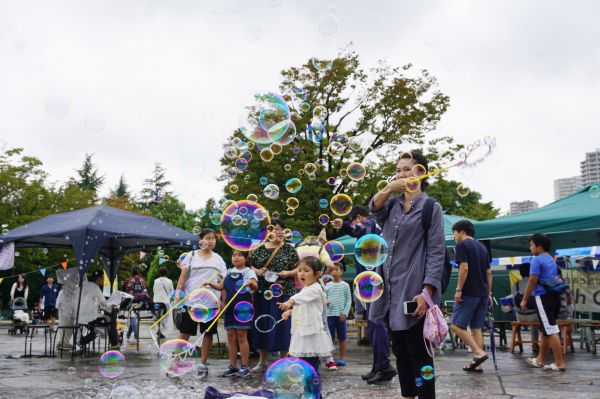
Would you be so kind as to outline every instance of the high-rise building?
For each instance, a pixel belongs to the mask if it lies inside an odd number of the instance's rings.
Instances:
[[[537,209],[539,206],[537,202],[529,200],[525,200],[527,201],[514,201],[510,203],[510,214],[515,214]]]
[[[568,178],[563,178],[554,180],[554,199],[558,200],[572,194],[576,191],[582,187],[581,176],[575,176]]]
[[[581,176],[582,184],[585,186],[589,185],[593,183],[600,183],[600,149],[598,149],[594,152],[586,153],[586,158],[581,164]]]

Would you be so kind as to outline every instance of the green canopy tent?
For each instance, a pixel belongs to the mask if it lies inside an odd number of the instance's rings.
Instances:
[[[516,256],[529,254],[529,248],[528,237],[534,233],[543,233],[551,236],[553,249],[591,246],[600,244],[600,186],[594,185],[583,188],[569,196],[537,209],[517,214],[479,222],[474,222],[476,231],[476,239],[483,241],[489,241],[493,257]]]

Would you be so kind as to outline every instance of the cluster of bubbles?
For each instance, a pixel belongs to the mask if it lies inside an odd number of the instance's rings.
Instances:
[[[287,357],[278,360],[271,364],[267,370],[264,377],[264,386],[275,393],[276,397],[292,397],[315,398],[321,397],[319,375],[313,367],[303,359],[291,357]]]

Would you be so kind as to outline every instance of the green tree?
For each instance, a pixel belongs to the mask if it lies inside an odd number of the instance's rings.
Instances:
[[[476,220],[481,220],[492,219],[498,216],[500,210],[493,206],[493,202],[481,202],[481,194],[472,190],[464,197],[458,196],[457,189],[461,183],[456,181],[439,178],[428,190],[428,194],[439,201],[446,213],[464,217]]]
[[[172,182],[166,179],[166,171],[159,162],[155,162],[154,168],[151,177],[144,180],[144,184],[140,194],[140,202],[141,206],[148,208],[151,204],[159,202],[172,193],[168,189]]]
[[[317,63],[310,61],[300,67],[293,67],[283,71],[280,92],[291,110],[291,119],[295,126],[296,135],[293,143],[283,147],[282,152],[269,162],[261,161],[260,153],[264,145],[250,146],[251,161],[244,172],[235,174],[234,162],[237,157],[244,156],[242,147],[235,153],[229,149],[237,143],[236,138],[247,140],[238,130],[224,146],[225,155],[220,159],[225,171],[220,179],[227,182],[226,197],[236,200],[244,198],[250,193],[258,194],[260,202],[272,213],[276,211],[289,221],[290,226],[306,234],[315,234],[319,229],[318,216],[323,213],[336,217],[329,208],[321,209],[318,203],[321,198],[330,199],[335,193],[349,194],[358,203],[364,203],[374,192],[377,181],[393,175],[392,171],[385,176],[385,165],[398,158],[401,149],[420,148],[432,161],[432,167],[449,162],[462,146],[454,144],[452,137],[435,135],[433,131],[449,105],[449,98],[438,90],[436,79],[424,70],[415,72],[410,64],[402,67],[391,67],[383,63],[367,73],[361,68],[358,55],[350,51],[344,51],[329,63],[330,67],[322,68],[328,61]],[[360,163],[367,166],[367,174],[364,180],[356,183],[343,175],[351,163]],[[263,176],[280,187],[280,197],[274,201],[261,196],[263,186],[258,181]],[[302,178],[302,189],[295,195],[285,191],[285,182],[294,177]],[[293,195],[301,205],[287,216],[286,200]],[[319,164],[318,171],[309,178],[304,170],[307,163]],[[314,111],[317,106],[324,107],[323,114],[315,116]],[[331,177],[336,181],[331,185],[326,182]]]
[[[121,175],[119,181],[117,185],[110,193],[111,197],[122,197],[126,198],[130,197],[129,188],[125,180],[124,175]]]
[[[89,190],[96,193],[103,183],[105,178],[104,175],[100,176],[97,168],[92,159],[94,154],[87,154],[86,152],[84,161],[80,169],[75,170],[78,177],[71,179],[80,189],[85,190]]]

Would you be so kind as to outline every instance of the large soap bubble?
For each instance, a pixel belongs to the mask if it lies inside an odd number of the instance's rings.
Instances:
[[[210,321],[215,318],[218,313],[220,305],[220,302],[216,295],[210,290],[206,288],[198,288],[191,292],[186,302],[189,314],[191,319],[197,322],[202,322],[204,323]]]
[[[344,216],[348,214],[351,210],[353,205],[353,201],[348,195],[344,194],[336,194],[331,198],[330,203],[330,208],[335,215],[340,216]]]
[[[326,243],[323,248],[324,248],[329,255],[330,258],[332,262],[338,262],[343,259],[344,255],[344,246],[338,241],[333,240]]]
[[[162,370],[170,376],[179,377],[187,373],[192,370],[195,364],[194,360],[190,355],[195,349],[193,344],[181,339],[175,339],[164,342],[160,347],[159,353],[160,355],[160,366]]]
[[[279,95],[272,93],[255,94],[243,108],[239,121],[241,133],[248,139],[256,143],[267,144],[279,140],[286,132],[290,124],[290,112],[289,108],[283,99]]]
[[[125,359],[124,355],[118,351],[113,350],[106,352],[101,356],[99,360],[100,362],[99,371],[102,376],[106,378],[112,379],[117,377],[121,375],[125,370],[123,363]]]
[[[313,367],[303,359],[288,357],[276,361],[268,368],[265,374],[264,381],[267,388],[273,391],[277,397],[300,397],[304,398],[317,399],[321,397],[321,384],[319,375]]]
[[[285,184],[286,190],[290,193],[294,194],[300,191],[302,187],[302,182],[300,179],[296,178],[292,178],[285,182]]]
[[[388,254],[388,246],[385,240],[381,236],[374,234],[366,234],[355,242],[355,256],[357,261],[367,269],[372,269],[383,264],[387,258]]]
[[[223,213],[220,228],[223,240],[232,248],[244,251],[251,251],[256,249],[266,241],[268,233],[267,226],[271,223],[268,214],[263,206],[253,201],[242,200],[230,205]],[[235,216],[240,216],[242,220],[239,224],[234,223],[238,218]],[[262,209],[262,211],[257,212],[257,209]],[[260,214],[260,219],[255,216]]]
[[[254,315],[254,307],[250,302],[246,301],[240,301],[234,306],[233,313],[235,320],[241,323],[248,323],[253,319]]]
[[[383,293],[384,286],[382,277],[378,274],[372,271],[365,271],[356,276],[354,280],[354,292],[356,297],[361,301],[367,303],[373,302],[380,298]]]
[[[274,200],[278,198],[280,193],[279,187],[275,184],[271,183],[264,187],[263,194],[268,198]]]

